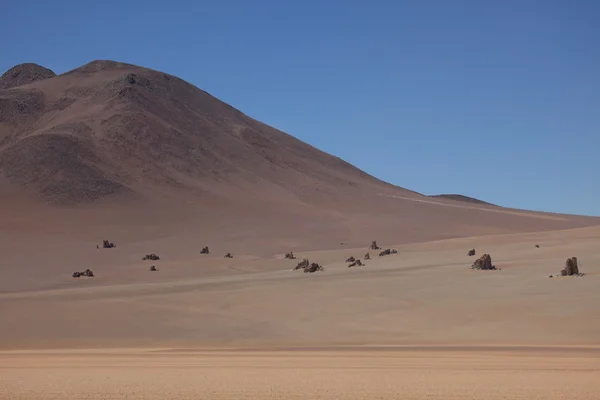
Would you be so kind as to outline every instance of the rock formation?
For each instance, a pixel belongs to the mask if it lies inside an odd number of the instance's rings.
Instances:
[[[356,260],[347,266],[349,267],[349,268],[357,266],[360,267],[360,266],[364,266],[364,265],[359,258],[358,260]]]
[[[365,260],[370,260],[370,253],[366,253],[364,257]]]
[[[380,249],[380,246],[379,248],[376,241],[372,241],[372,242],[369,248],[372,250],[376,250]]]
[[[293,253],[294,252],[290,252],[285,254],[285,259],[294,259],[296,258]]]
[[[566,260],[564,269],[562,270],[561,271],[561,276],[567,276],[580,275],[580,273],[578,267],[578,261],[576,257],[571,257]]]
[[[352,256],[347,259],[346,258],[346,262],[351,263],[356,261],[355,257]]]
[[[113,243],[108,241],[109,240],[104,240],[103,243],[103,248],[107,249],[110,248],[114,248],[117,246]]]
[[[152,253],[153,254],[148,254],[143,257],[142,260],[158,260],[160,259],[156,254]]]
[[[94,277],[94,276],[93,272],[89,269],[87,269],[83,272],[74,272],[72,275],[73,278],[77,278],[85,276],[86,277]]]
[[[149,269],[149,271],[155,272],[156,270],[157,272],[157,269],[153,264]]]
[[[485,270],[494,270],[497,268],[496,267],[492,265],[492,262],[491,257],[489,254],[485,254],[482,256],[473,263],[471,267],[472,269]]]
[[[228,254],[227,252],[224,256],[224,258],[233,258],[233,255],[232,254],[228,252]]]
[[[468,251],[468,256],[475,256],[476,254],[476,253],[475,249],[472,249]]]
[[[294,271],[300,269],[304,269],[308,267],[309,267],[309,260],[307,259],[303,259],[303,260],[299,262],[295,268],[293,269]]]
[[[209,248],[210,247],[206,246],[201,249],[200,254],[210,254],[209,249]]]
[[[322,271],[325,269],[317,263],[311,263],[308,267],[304,268],[304,272],[307,273],[312,273],[318,271]]]
[[[393,254],[397,254],[397,250],[393,249],[387,249],[379,253],[380,258],[382,256],[384,256]]]

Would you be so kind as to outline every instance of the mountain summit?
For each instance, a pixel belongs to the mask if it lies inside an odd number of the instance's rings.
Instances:
[[[25,64],[20,64],[6,71],[0,78],[0,89],[7,89],[32,83],[37,81],[54,77],[56,74],[51,70],[34,63],[23,63]]]

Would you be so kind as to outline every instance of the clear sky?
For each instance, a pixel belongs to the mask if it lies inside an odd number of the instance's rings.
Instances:
[[[264,0],[244,1],[87,1],[79,0],[33,1],[3,0],[0,9],[0,71],[22,62],[35,62],[61,73],[96,59],[111,59],[153,68],[181,77],[257,119],[274,126],[339,157],[384,180],[425,194],[460,193],[505,206],[548,211],[600,215],[600,0],[525,0],[301,1]]]

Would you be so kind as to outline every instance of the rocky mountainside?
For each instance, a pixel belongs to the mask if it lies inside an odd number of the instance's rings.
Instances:
[[[374,178],[338,158],[325,153],[287,134],[256,121],[194,86],[174,76],[131,65],[109,61],[95,61],[59,76],[52,76],[41,67],[14,67],[21,71],[16,77],[3,81],[8,89],[0,90],[0,167],[9,182],[27,189],[54,204],[70,204],[89,203],[108,196],[156,192],[157,187],[203,192],[237,188],[258,194],[276,191],[302,198],[314,189],[324,195],[336,189],[400,190]],[[9,70],[5,75],[14,76]]]

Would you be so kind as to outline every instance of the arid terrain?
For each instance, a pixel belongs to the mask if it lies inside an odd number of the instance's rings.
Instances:
[[[199,89],[171,75],[121,63],[97,61],[60,75],[34,64],[18,66],[0,78],[0,397],[4,399],[466,399],[600,399],[600,218],[508,209],[459,195],[426,196],[376,179],[339,159],[250,118]],[[582,276],[559,276],[567,258],[576,256]],[[474,260],[489,253],[497,270],[471,270]],[[324,268],[311,274],[292,269],[305,257]],[[346,260],[353,255],[366,265],[349,268]],[[94,276],[71,277],[74,272],[92,269]],[[396,254],[378,256],[385,249],[397,250]],[[114,242],[115,248],[103,248],[102,241]],[[374,239],[382,249],[367,249]],[[159,260],[141,260],[154,252]],[[293,250],[296,260],[283,257]],[[211,254],[199,254],[208,245]]]

